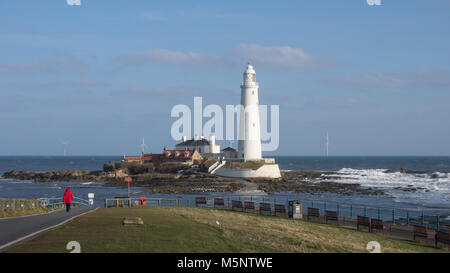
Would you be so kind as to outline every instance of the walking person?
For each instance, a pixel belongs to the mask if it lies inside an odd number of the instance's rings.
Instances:
[[[70,210],[70,206],[72,202],[73,196],[73,194],[70,190],[70,188],[66,188],[66,190],[63,196],[63,202],[66,206],[66,212],[69,212]]]

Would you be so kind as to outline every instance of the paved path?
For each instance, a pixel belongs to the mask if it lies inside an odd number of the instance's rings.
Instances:
[[[71,211],[67,213],[64,208],[50,213],[38,215],[9,218],[0,218],[0,252],[4,252],[7,248],[30,239],[47,230],[65,223],[77,217],[97,209],[94,207],[77,207],[71,209]]]

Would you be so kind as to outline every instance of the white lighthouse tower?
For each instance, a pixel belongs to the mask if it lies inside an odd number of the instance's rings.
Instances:
[[[239,153],[244,160],[244,161],[257,160],[262,159],[261,146],[260,123],[259,107],[258,90],[259,86],[256,80],[256,73],[252,66],[249,63],[243,75],[243,83],[241,86],[241,106],[242,106],[240,114],[239,131],[239,136],[238,149]]]
[[[259,85],[256,81],[256,72],[249,63],[243,75],[243,82],[241,86],[241,105],[239,121],[239,131],[238,135],[239,139],[238,146],[237,157],[229,155],[225,160],[234,161],[258,161],[264,164],[255,169],[247,167],[240,167],[236,168],[230,167],[219,167],[213,171],[217,175],[227,177],[262,178],[271,178],[276,179],[281,178],[281,173],[279,167],[274,158],[262,158],[262,154],[260,124],[260,118],[258,92]],[[233,148],[228,148],[235,152]],[[244,163],[239,166],[244,166]]]

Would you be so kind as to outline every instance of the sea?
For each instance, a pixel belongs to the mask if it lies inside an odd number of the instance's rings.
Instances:
[[[435,214],[450,218],[450,157],[423,157],[419,156],[399,157],[364,156],[332,156],[328,157],[312,156],[280,156],[275,158],[282,171],[303,170],[326,171],[337,173],[324,176],[310,183],[315,183],[325,180],[340,183],[357,183],[365,187],[383,190],[385,195],[363,195],[359,194],[345,195],[328,193],[318,194],[313,194],[286,192],[271,194],[258,191],[250,192],[220,193],[207,193],[211,196],[261,196],[267,198],[292,199],[342,203],[377,207],[424,211],[429,214]],[[122,187],[106,186],[102,183],[89,181],[81,182],[61,182],[39,183],[21,180],[0,178],[0,198],[34,198],[57,197],[62,195],[66,187],[70,187],[76,196],[87,199],[87,193],[95,193],[94,205],[103,206],[105,198],[125,196],[129,193],[125,183]],[[0,175],[7,171],[18,170],[40,172],[60,170],[101,170],[104,163],[112,161],[120,161],[121,156],[0,156]],[[199,195],[179,194],[152,194],[147,189],[131,185],[131,195],[136,197],[141,196],[191,198]]]

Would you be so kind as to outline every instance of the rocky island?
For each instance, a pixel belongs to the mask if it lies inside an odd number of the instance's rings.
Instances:
[[[70,170],[43,172],[32,172],[13,170],[3,174],[4,178],[27,180],[38,182],[106,182],[105,186],[125,186],[124,177],[133,177],[133,185],[145,188],[154,193],[170,193],[174,194],[189,193],[214,192],[259,191],[263,191],[268,193],[283,192],[312,193],[310,194],[331,193],[350,195],[356,193],[360,194],[373,195],[384,194],[379,190],[363,187],[359,184],[347,184],[334,182],[322,175],[334,173],[328,172],[307,171],[303,170],[282,172],[282,178],[276,179],[248,178],[235,178],[223,177],[211,174],[206,171],[210,162],[206,161],[195,169],[182,164],[172,163],[166,163],[155,166],[151,163],[140,164],[135,162],[112,162],[104,164],[103,170],[92,171],[88,170]],[[338,179],[334,175],[333,180]]]

